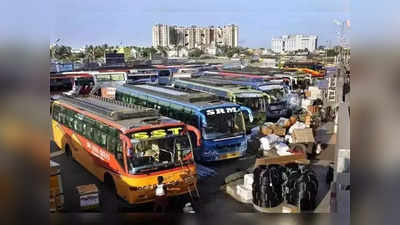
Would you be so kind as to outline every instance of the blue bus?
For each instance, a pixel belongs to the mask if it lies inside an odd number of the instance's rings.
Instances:
[[[201,147],[195,150],[195,159],[198,161],[217,161],[232,158],[237,158],[243,156],[247,148],[246,128],[243,113],[247,113],[252,122],[253,118],[252,112],[249,108],[241,106],[237,104],[220,100],[214,95],[195,91],[183,90],[178,90],[172,87],[152,85],[151,84],[131,85],[127,84],[116,88],[116,99],[126,103],[132,103],[148,107],[159,109],[161,114],[181,121],[194,126],[201,131],[202,141]]]
[[[158,84],[162,85],[166,85],[171,83],[172,78],[173,74],[171,70],[169,69],[162,69],[158,70]]]

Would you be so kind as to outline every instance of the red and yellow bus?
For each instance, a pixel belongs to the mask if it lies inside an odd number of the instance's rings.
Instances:
[[[165,184],[172,189],[167,192],[169,196],[178,196],[196,190],[196,170],[193,157],[193,144],[200,145],[200,132],[194,127],[166,117],[161,117],[156,110],[99,97],[76,97],[60,96],[52,105],[52,122],[53,140],[59,148],[64,149],[66,154],[74,159],[106,185],[113,187],[118,195],[131,204],[149,202],[154,200],[157,181],[157,176],[163,176]]]

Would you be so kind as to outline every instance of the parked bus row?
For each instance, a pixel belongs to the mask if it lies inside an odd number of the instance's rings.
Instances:
[[[220,100],[216,96],[191,90],[178,90],[171,87],[165,87],[147,84],[143,85],[127,85],[119,86],[116,90],[116,99],[125,103],[136,104],[152,108],[159,109],[161,114],[181,121],[191,125],[199,129],[201,134],[202,143],[199,149],[195,153],[196,159],[200,161],[216,161],[231,158],[236,158],[242,156],[245,152],[247,148],[246,127],[243,114],[247,116],[252,122],[253,116],[249,108],[233,103]]]

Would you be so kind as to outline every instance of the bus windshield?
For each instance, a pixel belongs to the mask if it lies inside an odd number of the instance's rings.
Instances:
[[[209,115],[206,116],[207,126],[203,130],[203,134],[205,139],[212,139],[225,138],[232,137],[244,134],[245,130],[244,120],[243,119],[243,115],[241,111],[236,111],[238,112]]]
[[[127,158],[128,163],[129,173],[133,174],[148,173],[165,169],[181,166],[184,164],[190,163],[192,158],[190,155],[192,151],[192,146],[188,135],[180,135],[178,136],[173,136],[160,138],[138,139],[131,139],[133,146],[133,150]]]
[[[160,70],[159,72],[159,76],[162,77],[166,77],[170,76],[170,71],[168,70]]]
[[[254,112],[265,112],[266,110],[266,106],[268,103],[266,98],[264,97],[237,97],[236,99],[238,104],[243,105],[248,107]]]
[[[125,79],[124,74],[120,73],[122,74],[97,74],[96,76],[96,80],[99,82],[116,81],[124,81]]]
[[[283,99],[284,98],[286,93],[285,92],[284,88],[283,87],[281,88],[273,88],[264,90],[264,94],[265,93],[271,96],[272,96],[272,99],[275,103],[275,101],[279,101]]]
[[[93,77],[77,77],[79,78],[75,78],[75,85],[79,86],[90,85],[94,85],[94,81]]]

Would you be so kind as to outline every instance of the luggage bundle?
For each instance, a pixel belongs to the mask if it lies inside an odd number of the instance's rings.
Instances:
[[[313,171],[308,169],[300,168],[298,164],[292,164],[288,170],[287,179],[284,185],[286,188],[286,197],[287,203],[298,206],[302,210],[314,210],[316,202],[316,197],[318,190],[318,181]]]
[[[315,207],[315,202],[318,189],[318,181],[313,171],[304,168],[304,166],[295,163],[291,163],[284,166],[274,164],[270,165],[259,165],[254,171],[254,180],[252,188],[253,200],[254,205],[265,208],[270,208],[278,206],[285,200],[289,204],[295,205],[301,209],[299,210],[313,210]]]
[[[285,181],[283,176],[285,168],[279,165],[272,165],[264,166],[266,165],[261,165],[254,170],[253,193],[253,203],[260,207],[268,208],[275,207],[282,203],[284,198],[282,186]]]

